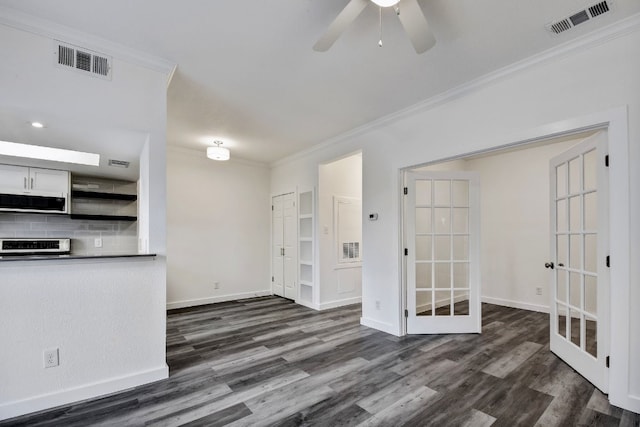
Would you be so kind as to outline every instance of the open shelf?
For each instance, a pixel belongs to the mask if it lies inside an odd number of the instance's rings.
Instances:
[[[73,190],[71,193],[72,197],[80,198],[101,199],[112,200],[135,201],[137,200],[137,195],[133,194],[112,193],[100,192],[87,191],[77,190]]]
[[[314,263],[315,256],[314,251],[314,241],[315,237],[314,226],[314,189],[303,190],[298,192],[298,267],[299,297],[300,301],[309,306],[314,308],[314,303],[317,303],[317,290],[314,282],[316,274]]]
[[[71,175],[72,184],[70,210],[70,219],[105,221],[122,221],[135,222],[138,218],[137,199],[137,182],[117,180],[107,178],[86,176]]]
[[[313,285],[310,283],[300,282],[300,297],[301,301],[312,304],[313,302]]]
[[[113,215],[109,215],[87,214],[73,214],[73,213],[69,215],[71,219],[99,220],[106,221],[137,221],[137,216]]]

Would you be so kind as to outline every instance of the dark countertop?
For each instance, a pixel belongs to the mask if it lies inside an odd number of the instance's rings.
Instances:
[[[82,255],[66,254],[68,255],[36,255],[0,256],[0,262],[9,261],[35,261],[70,260],[95,259],[131,258],[148,257],[154,257],[157,255],[152,253],[153,254],[123,254],[95,255],[88,254]]]

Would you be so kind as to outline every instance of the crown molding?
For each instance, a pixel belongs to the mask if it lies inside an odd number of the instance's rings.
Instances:
[[[84,47],[143,67],[167,75],[168,83],[175,70],[177,64],[173,62],[111,41],[76,30],[72,28],[30,15],[4,6],[0,6],[0,24],[48,38],[54,39],[78,46]]]
[[[577,54],[616,39],[640,30],[640,12],[624,19],[594,31],[582,37],[574,39],[484,75],[413,105],[360,126],[331,138],[311,147],[271,163],[272,168],[284,165],[331,146],[382,127],[390,123],[434,108],[477,91],[485,87],[510,77],[520,72],[536,66],[548,63],[558,58]]]

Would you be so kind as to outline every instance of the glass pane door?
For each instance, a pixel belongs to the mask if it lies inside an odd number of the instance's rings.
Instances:
[[[551,160],[551,248],[552,262],[545,265],[553,270],[551,313],[551,350],[603,391],[607,388],[606,353],[608,349],[608,312],[607,229],[607,182],[604,164],[604,148],[606,140],[603,133],[598,133]]]
[[[474,200],[478,182],[476,174],[461,172],[432,172],[428,173],[408,173],[407,199],[407,277],[408,307],[407,332],[413,333],[480,332],[479,278],[477,240],[471,233],[477,228],[477,215]]]

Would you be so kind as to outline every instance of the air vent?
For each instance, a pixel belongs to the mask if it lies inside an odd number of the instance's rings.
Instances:
[[[54,57],[54,61],[58,66],[66,68],[72,68],[83,72],[93,76],[110,80],[111,78],[111,68],[112,58],[84,48],[75,46],[70,44],[54,40],[56,47]]]
[[[608,3],[605,1],[602,2],[588,8],[588,10],[591,16],[594,17],[598,16],[609,11],[610,9]]]
[[[109,159],[108,161],[108,165],[111,166],[115,167],[128,168],[130,164],[130,162],[121,160]]]
[[[581,10],[573,14],[568,17],[547,25],[547,29],[554,34],[559,34],[573,28],[578,25],[588,21],[612,10],[613,5],[611,0],[606,0],[586,8],[588,9]]]

